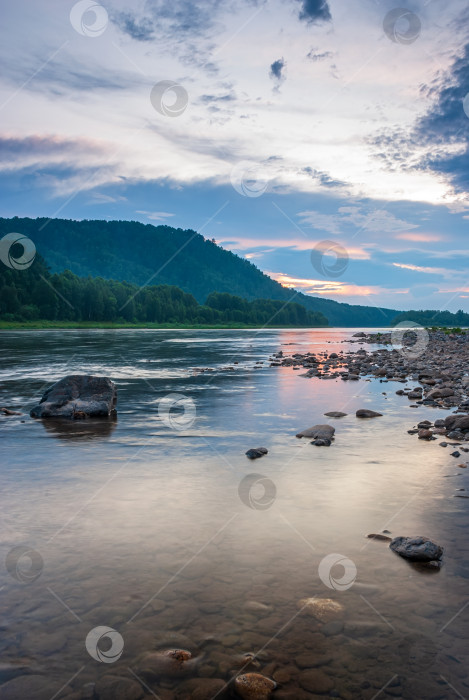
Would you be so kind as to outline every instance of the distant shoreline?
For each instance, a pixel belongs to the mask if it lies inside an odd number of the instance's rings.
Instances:
[[[134,324],[130,323],[81,322],[65,321],[29,321],[20,322],[0,321],[0,330],[40,330],[95,329],[99,330],[114,329],[153,329],[164,330],[193,329],[197,330],[210,329],[220,330],[265,329],[305,329],[320,328],[326,330],[332,328],[329,326],[283,326],[279,325],[267,326],[261,326],[257,324],[250,325],[246,324],[220,324],[216,325],[204,324],[176,324],[138,323]]]

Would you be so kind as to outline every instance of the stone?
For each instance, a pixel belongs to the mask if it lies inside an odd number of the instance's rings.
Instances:
[[[196,686],[193,690],[190,696],[190,700],[213,700],[216,696],[217,700],[221,700],[227,696],[226,682],[221,679],[211,679],[206,678],[202,679],[197,679]]]
[[[421,429],[419,430],[418,431],[418,439],[425,440],[429,440],[433,439],[433,433],[431,430],[425,429]]]
[[[70,688],[62,688],[64,682],[58,679],[54,681],[49,677],[33,674],[29,675],[23,675],[13,679],[5,683],[0,686],[0,700],[50,700],[62,689],[62,692],[68,691],[71,692]]]
[[[252,448],[248,450],[245,454],[250,459],[255,459],[259,458],[268,453],[267,449],[263,447],[258,447],[260,448]]]
[[[344,606],[340,603],[334,600],[325,598],[304,598],[299,601],[297,605],[298,609],[302,610],[308,614],[314,617],[321,622],[328,622],[335,619],[339,616],[341,616],[344,610]]]
[[[455,451],[451,453],[450,452],[450,456],[454,457],[455,458],[459,458],[461,456],[459,451],[455,450],[457,451]]]
[[[368,534],[367,537],[368,538],[379,541],[392,541],[392,538],[386,535],[381,534],[377,534],[371,533],[373,534]]]
[[[303,437],[317,439],[326,439],[330,440],[333,438],[335,431],[335,427],[325,424],[319,424],[315,425],[296,434],[296,437],[299,438]]]
[[[144,697],[144,693],[140,684],[133,679],[109,675],[105,675],[97,681],[95,687],[96,693],[100,700],[139,700]]]
[[[277,684],[272,680],[258,673],[248,673],[239,675],[235,678],[234,685],[237,694],[244,700],[268,700],[275,689]]]
[[[145,677],[156,680],[162,677],[173,678],[184,677],[195,671],[198,659],[192,658],[191,652],[181,649],[168,649],[155,652],[149,652],[144,654],[138,667],[140,674]]]
[[[369,409],[360,409],[356,411],[356,417],[361,418],[368,418],[379,417],[383,415],[383,414],[374,411]]]
[[[327,693],[333,689],[334,685],[333,681],[322,671],[319,669],[309,669],[302,672],[299,677],[299,682],[302,688],[307,691],[312,693],[323,694]]]
[[[444,420],[444,424],[447,430],[456,430],[458,429],[464,431],[469,429],[469,415],[449,415]]]
[[[403,557],[412,561],[428,562],[434,560],[441,560],[444,549],[424,536],[407,537],[399,536],[393,539],[389,546],[393,551]]]
[[[447,388],[443,388],[439,389],[434,389],[430,391],[427,395],[427,398],[430,399],[447,398],[446,397],[454,396],[455,393],[453,389]]]
[[[319,446],[330,446],[331,444],[331,439],[319,438],[311,442],[312,445]]]
[[[93,417],[108,417],[116,413],[117,392],[115,384],[109,378],[89,375],[70,375],[58,381],[46,390],[39,404],[30,411],[30,415],[34,418],[64,418],[73,419]]]
[[[348,414],[343,412],[337,411],[331,411],[324,414],[324,415],[328,417],[339,418],[347,416]]]

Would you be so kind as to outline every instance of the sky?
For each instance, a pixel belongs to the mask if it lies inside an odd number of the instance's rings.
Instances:
[[[0,50],[5,68],[0,79],[0,215],[81,219],[124,219],[193,229],[246,259],[288,287],[340,301],[400,309],[469,309],[469,268],[466,242],[469,219],[469,7],[466,0],[408,0],[402,8],[392,0],[182,0],[110,0],[106,2],[54,0],[4,2]]]

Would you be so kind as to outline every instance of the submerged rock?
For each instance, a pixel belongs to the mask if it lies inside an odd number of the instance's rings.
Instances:
[[[383,414],[374,411],[369,409],[360,409],[356,411],[356,417],[361,418],[366,418],[379,417],[383,415]]]
[[[142,675],[151,679],[184,677],[194,671],[199,660],[193,657],[189,651],[181,649],[168,649],[154,652],[150,652],[144,655],[139,666],[139,671]]]
[[[317,439],[325,439],[330,440],[333,438],[335,431],[335,427],[325,424],[319,424],[311,427],[311,428],[303,430],[296,434],[296,437],[299,438],[303,437]]]
[[[141,685],[131,678],[127,678],[109,675],[105,675],[96,682],[95,691],[100,700],[139,700],[145,696]]]
[[[46,390],[39,404],[30,411],[30,415],[35,418],[62,418],[75,419],[91,417],[108,417],[116,413],[117,393],[115,384],[109,378],[89,375],[70,375],[58,381]]]
[[[381,534],[377,534],[371,533],[373,534],[368,534],[367,537],[368,538],[379,541],[386,541],[391,542],[392,538],[386,535]]]
[[[334,600],[325,598],[304,598],[299,601],[297,605],[298,609],[303,610],[314,617],[319,621],[324,622],[329,622],[335,619],[342,614],[344,610],[344,606],[340,603]]]
[[[412,561],[428,562],[435,560],[437,561],[441,559],[443,552],[443,548],[438,545],[427,538],[422,536],[408,537],[399,536],[393,539],[389,546],[393,551],[403,557]]]
[[[310,443],[314,445],[317,446],[330,446],[331,444],[331,440],[326,438],[319,438],[315,440]]]
[[[236,677],[234,684],[237,695],[244,700],[268,700],[276,687],[276,683],[272,680],[258,673],[246,673]]]
[[[331,411],[324,414],[324,415],[328,417],[338,418],[347,416],[347,414],[343,412],[337,411]]]
[[[245,454],[250,459],[255,459],[259,458],[268,453],[267,449],[263,447],[258,447],[260,448],[252,448],[248,450]]]

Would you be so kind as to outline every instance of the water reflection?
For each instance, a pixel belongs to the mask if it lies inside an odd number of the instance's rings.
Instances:
[[[108,418],[90,418],[82,420],[72,420],[64,419],[60,420],[48,419],[37,419],[43,426],[47,433],[61,440],[77,441],[102,440],[110,437],[116,426],[117,422],[117,416],[112,416]]]
[[[435,416],[429,408],[409,409],[393,383],[324,381],[303,378],[288,368],[253,367],[279,349],[290,352],[318,343],[315,349],[350,349],[342,341],[354,331],[250,332],[134,332],[3,335],[3,403],[28,405],[31,382],[56,378],[68,362],[66,373],[93,371],[110,376],[117,384],[119,421],[76,421],[65,424],[47,421],[2,421],[3,558],[21,543],[40,553],[45,565],[39,577],[27,587],[4,571],[0,585],[5,610],[0,641],[4,679],[18,678],[17,685],[0,691],[0,698],[58,697],[76,700],[91,693],[86,684],[96,682],[95,697],[159,697],[163,700],[211,699],[238,670],[247,653],[256,655],[256,669],[280,683],[272,698],[303,700],[320,696],[349,700],[391,696],[414,700],[453,697],[446,680],[464,696],[469,688],[467,646],[468,509],[464,499],[451,499],[454,489],[468,486],[465,471],[451,479],[444,478],[456,470],[445,450],[406,434],[416,421]],[[445,547],[444,566],[436,577],[396,556],[385,542],[367,540],[366,534],[386,529],[393,535],[425,534]],[[158,399],[172,392],[188,394],[197,405],[196,420],[187,431],[172,431],[158,416]],[[85,650],[86,635],[98,625],[113,628],[124,638],[124,655],[113,664],[99,664]],[[197,661],[187,678],[148,672],[147,655],[175,648],[187,649]],[[319,565],[332,553],[354,563],[357,579],[345,590],[335,587],[343,573],[338,566],[324,584]],[[299,430],[324,421],[336,426],[336,439],[330,448],[317,448],[294,436]],[[246,498],[246,476],[258,473],[276,488],[265,509],[255,507],[265,496],[255,490]],[[338,602],[338,614],[328,621],[297,605],[308,598]],[[356,421],[355,410],[366,406],[384,413],[379,421]],[[262,444],[270,452],[252,464],[243,453]],[[109,676],[126,680],[127,690],[111,687]],[[349,414],[339,420],[322,416],[331,409]],[[212,367],[215,371],[193,375],[193,367]],[[223,371],[235,355],[240,364]]]

